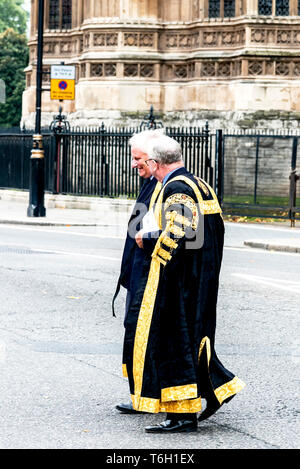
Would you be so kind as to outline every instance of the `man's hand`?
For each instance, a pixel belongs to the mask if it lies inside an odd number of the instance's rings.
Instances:
[[[144,232],[145,231],[141,230],[135,235],[135,239],[137,244],[139,248],[143,249],[143,239],[142,239]]]

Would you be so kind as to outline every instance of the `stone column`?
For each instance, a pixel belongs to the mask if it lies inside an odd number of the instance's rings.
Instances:
[[[199,5],[203,3],[203,1],[201,0],[192,0],[191,7],[191,17],[192,21],[198,21],[201,17],[201,10],[204,9],[200,7],[203,7]]]
[[[245,14],[248,15],[257,15],[258,13],[258,0],[246,0],[246,9]]]
[[[159,5],[160,1],[158,0],[149,0],[148,3],[148,16],[157,19],[159,15]]]
[[[246,0],[241,0],[243,1],[236,1],[235,4],[235,14],[237,17],[246,14]]]
[[[293,16],[297,16],[298,14],[298,0],[290,0],[290,15]]]
[[[164,0],[120,0],[120,10],[122,18],[131,18],[138,19],[147,17],[158,18],[158,8],[159,10],[158,4],[162,9],[162,3],[164,3]]]
[[[82,23],[83,19],[83,0],[77,0],[77,26],[80,27]]]
[[[164,1],[165,5],[165,17],[164,19],[168,21],[182,21],[182,16],[181,12],[182,8],[181,7],[182,2],[179,0],[169,0],[168,2]],[[184,10],[188,9],[186,4],[190,2],[186,1]]]
[[[72,29],[78,27],[78,15],[77,13],[79,0],[75,0],[77,1],[72,1]]]
[[[91,7],[90,9],[91,0],[84,0],[83,5],[84,6],[83,13],[83,21],[87,19],[91,18]]]
[[[90,18],[96,17],[95,16],[95,0],[90,0]]]
[[[48,29],[49,29],[49,0],[44,0],[44,31]]]
[[[201,8],[202,12],[201,19],[208,18],[209,16],[209,0],[201,0]]]
[[[31,0],[31,4],[30,19],[30,35],[32,38],[35,34],[37,30],[36,25],[36,6],[37,0]]]

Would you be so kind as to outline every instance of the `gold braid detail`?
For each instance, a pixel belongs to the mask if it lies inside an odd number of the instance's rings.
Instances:
[[[197,184],[188,177],[182,175],[175,177],[166,183],[165,187],[170,183],[176,181],[183,181],[187,183],[194,191],[196,195],[200,210],[201,214],[204,215],[220,213],[221,215],[222,211],[215,193],[213,189],[206,183],[212,196],[212,200],[203,200],[201,193]],[[162,190],[161,194],[164,192]]]
[[[174,205],[178,204],[183,205],[188,208],[191,212],[193,217],[192,223],[185,217],[179,214],[177,214],[175,221],[182,225],[191,226],[195,231],[197,228],[199,220],[199,216],[196,203],[191,197],[185,194],[178,193],[172,195],[166,199],[164,205],[165,213],[168,208]],[[169,212],[167,212],[166,217],[168,220]]]

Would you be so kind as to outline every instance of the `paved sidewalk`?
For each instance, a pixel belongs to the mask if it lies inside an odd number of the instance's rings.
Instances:
[[[29,203],[29,194],[21,191],[10,191],[0,190],[0,223],[5,224],[18,224],[52,226],[124,226],[127,222],[131,212],[134,200],[87,197],[78,197],[46,194],[44,205],[46,209],[46,217],[27,217],[27,210]]]
[[[27,217],[27,205],[23,203],[3,201],[0,200],[0,224],[20,224],[31,225],[54,226],[95,226],[106,223],[101,218],[100,214],[89,210],[61,208],[46,208],[46,217]]]

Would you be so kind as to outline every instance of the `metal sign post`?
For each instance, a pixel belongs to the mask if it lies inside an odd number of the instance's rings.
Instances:
[[[41,106],[43,66],[43,44],[44,10],[44,0],[39,0],[38,21],[38,40],[37,63],[36,105],[36,116],[35,133],[33,136],[33,148],[31,153],[30,166],[30,190],[29,205],[27,211],[27,217],[42,217],[46,216],[46,211],[44,205],[44,161],[43,138],[41,134]]]
[[[51,65],[51,79],[50,96],[51,100],[75,100],[75,77],[76,71],[75,66],[69,65]]]
[[[60,65],[51,65],[50,82],[50,96],[51,100],[57,100],[61,103],[65,100],[75,100],[75,89],[76,67],[72,65],[65,65],[63,61]],[[55,191],[58,193],[65,188],[64,169],[66,163],[67,147],[68,149],[67,141],[63,138],[63,134],[66,130],[70,130],[70,126],[65,116],[62,115],[62,105],[59,108],[59,114],[54,119],[50,126],[50,130],[54,131],[56,144],[56,157],[55,168],[56,186]]]

